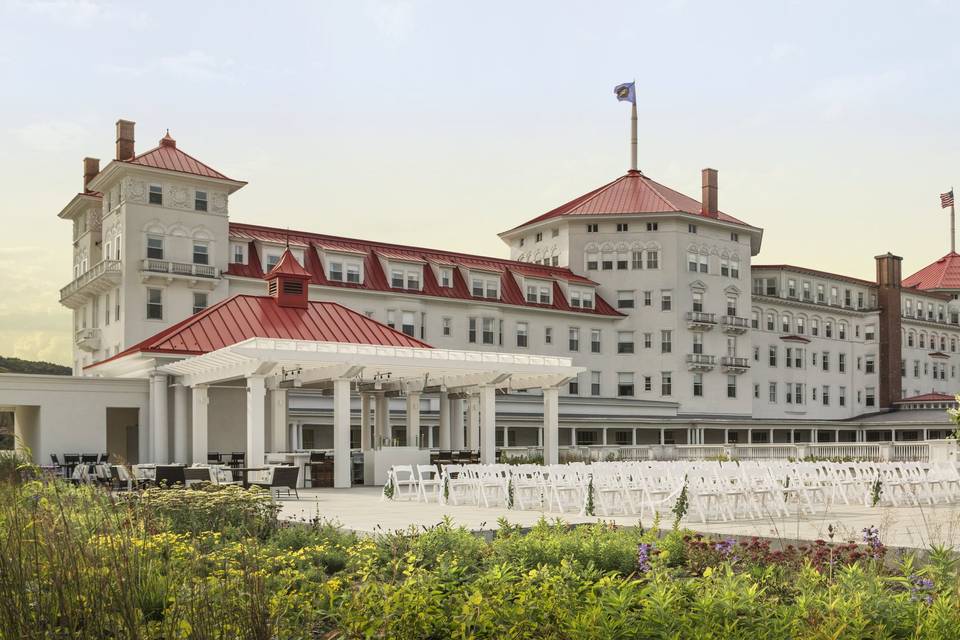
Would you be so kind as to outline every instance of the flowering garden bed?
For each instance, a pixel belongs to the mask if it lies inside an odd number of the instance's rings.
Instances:
[[[873,528],[856,542],[823,542],[774,550],[766,540],[711,540],[684,531],[617,527],[603,524],[573,527],[544,521],[526,533],[504,522],[491,542],[444,522],[432,528],[358,538],[324,522],[282,526],[266,494],[232,487],[210,491],[153,490],[128,498],[115,498],[95,488],[29,481],[0,488],[0,638],[546,638],[957,638],[960,621],[957,563],[952,553],[934,549],[922,564],[910,558],[892,559]]]

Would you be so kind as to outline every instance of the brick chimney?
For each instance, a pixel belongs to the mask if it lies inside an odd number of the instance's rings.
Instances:
[[[87,157],[83,159],[83,192],[88,192],[89,190],[88,186],[90,182],[99,172],[99,159]]]
[[[718,171],[709,167],[702,170],[702,214],[717,218],[718,212]]]
[[[128,160],[134,157],[135,153],[134,148],[134,134],[135,122],[121,119],[116,122],[116,160]]]
[[[901,399],[902,395],[901,362],[902,331],[901,326],[901,268],[902,258],[889,253],[876,256],[876,279],[878,290],[879,322],[879,359],[878,368],[879,376],[878,409],[890,409],[894,401]]]

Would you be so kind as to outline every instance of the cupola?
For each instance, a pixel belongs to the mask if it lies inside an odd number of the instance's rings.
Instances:
[[[274,298],[279,306],[299,308],[308,308],[308,283],[312,275],[301,266],[288,247],[278,262],[265,277],[268,284],[268,295]]]

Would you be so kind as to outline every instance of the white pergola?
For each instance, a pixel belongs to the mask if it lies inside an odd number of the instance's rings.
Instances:
[[[463,412],[449,412],[450,396],[467,400],[467,444],[480,450],[483,463],[495,461],[496,390],[541,389],[543,396],[543,447],[545,464],[558,462],[559,387],[585,369],[572,366],[570,358],[525,354],[400,347],[348,343],[252,338],[205,354],[158,366],[156,377],[159,381],[150,385],[151,409],[161,412],[163,429],[154,429],[153,442],[166,442],[166,375],[177,376],[178,389],[192,388],[193,462],[206,462],[208,434],[208,385],[244,380],[247,392],[246,415],[247,461],[260,465],[266,453],[265,402],[267,390],[272,392],[270,407],[272,424],[285,426],[272,429],[271,449],[278,452],[287,449],[286,388],[304,386],[331,389],[333,397],[334,487],[349,487],[351,483],[350,441],[351,395],[358,392],[361,399],[361,450],[380,448],[389,435],[387,394],[403,394],[407,400],[407,435],[419,432],[420,397],[425,393],[439,393],[441,411],[439,441],[441,450],[464,447]],[[186,443],[186,396],[182,401],[175,401],[175,411],[184,418],[175,421],[174,443]],[[370,421],[370,403],[375,403],[373,430]]]

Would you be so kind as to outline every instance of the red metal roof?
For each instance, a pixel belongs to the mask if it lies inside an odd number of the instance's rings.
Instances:
[[[960,289],[960,255],[955,252],[950,252],[942,258],[904,279],[902,284],[907,287],[915,287],[921,290],[936,289]]]
[[[749,226],[747,223],[721,212],[714,218],[704,213],[700,202],[652,180],[639,171],[633,170],[615,180],[510,230],[518,229],[536,223],[555,218],[566,216],[617,215],[667,213],[685,213],[725,222]]]
[[[900,399],[892,404],[924,402],[955,402],[955,398],[953,395],[934,392],[933,392]]]
[[[160,141],[159,146],[122,162],[201,176],[211,178],[226,180],[233,180],[177,148],[175,140],[168,133]]]
[[[219,349],[253,337],[427,348],[431,346],[336,303],[310,301],[305,309],[279,306],[273,298],[264,296],[236,295],[206,309],[174,325],[110,358],[88,366],[90,368],[135,353],[153,353],[187,355],[198,355]]]
[[[288,238],[291,243],[309,247],[305,252],[305,268],[311,275],[311,284],[327,286],[391,292],[404,294],[480,301],[559,310],[595,315],[618,316],[623,315],[597,295],[594,309],[570,308],[557,282],[595,287],[596,283],[565,268],[401,245],[360,240],[230,222],[230,238],[250,241],[285,242]],[[381,259],[448,265],[499,274],[501,283],[501,298],[497,300],[473,296],[470,286],[460,269],[453,269],[452,287],[440,287],[433,269],[424,267],[421,290],[396,289],[390,286],[389,275],[384,271]],[[365,282],[359,284],[328,280],[322,263],[315,248],[323,251],[344,252],[362,256]],[[552,305],[544,305],[527,302],[512,273],[555,283]],[[248,253],[248,264],[230,264],[227,273],[231,275],[261,279],[263,275],[258,253],[251,244]]]
[[[312,276],[308,271],[301,266],[289,248],[287,248],[275,266],[264,277],[267,279],[271,279],[277,276],[284,275],[308,279]]]
[[[869,286],[876,286],[876,283],[872,281],[844,275],[791,265],[785,264],[774,264],[770,265],[751,265],[751,273],[760,270],[781,270],[792,271],[818,277],[831,278],[860,285]]]

